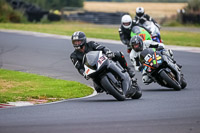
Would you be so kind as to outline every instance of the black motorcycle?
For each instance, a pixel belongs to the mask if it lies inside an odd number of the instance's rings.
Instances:
[[[142,93],[140,88],[137,83],[137,80],[135,80],[131,79],[129,75],[118,62],[114,62],[113,60],[107,58],[106,55],[103,54],[102,51],[92,51],[85,54],[83,62],[84,62],[85,71],[85,75],[90,78],[104,91],[108,94],[112,95],[114,97],[119,101],[123,101],[127,98],[138,99],[142,96]]]
[[[154,48],[150,48],[143,50],[140,54],[140,61],[142,65],[143,71],[146,71],[147,75],[155,82],[156,82],[162,86],[168,87],[169,88],[173,88],[173,89],[178,91],[185,88],[187,85],[186,80],[185,80],[180,67],[178,67],[174,60],[169,56],[165,55],[162,54],[161,51],[156,51],[156,49]]]

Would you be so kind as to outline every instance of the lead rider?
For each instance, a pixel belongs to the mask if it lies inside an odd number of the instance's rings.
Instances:
[[[78,71],[80,74],[84,76],[84,78],[88,79],[84,72],[85,68],[84,70],[83,58],[85,54],[91,51],[102,51],[106,56],[114,61],[118,61],[123,68],[128,72],[131,78],[133,78],[135,74],[134,73],[127,65],[127,63],[124,56],[122,52],[116,51],[118,52],[113,52],[108,48],[97,43],[93,41],[91,41],[87,42],[87,39],[85,33],[80,31],[75,31],[77,32],[74,32],[71,38],[73,46],[76,49],[71,53],[70,57],[75,67]],[[94,86],[97,92],[101,92],[97,86],[96,88],[94,83]]]
[[[145,11],[143,7],[137,7],[136,10],[136,15],[133,21],[137,24],[142,25],[144,25],[142,24],[146,22],[144,21],[151,21],[160,29],[161,28],[159,24],[151,17],[147,14],[145,14]]]

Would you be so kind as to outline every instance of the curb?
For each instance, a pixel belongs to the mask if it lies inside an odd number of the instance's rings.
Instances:
[[[2,108],[6,108],[13,107],[15,105],[4,104],[0,104],[0,110]]]
[[[37,100],[40,101],[41,101],[41,103],[37,102],[35,105],[33,102],[23,101],[12,102],[8,102],[8,104],[0,104],[0,109],[10,108],[15,107],[30,106],[34,106],[32,105],[39,106],[51,104],[58,103],[62,102],[75,100],[88,98],[98,95],[98,94],[94,88],[90,86],[88,87],[90,87],[94,90],[92,94],[84,97],[78,98],[67,99],[59,101],[52,102],[48,103],[43,103],[42,100]]]

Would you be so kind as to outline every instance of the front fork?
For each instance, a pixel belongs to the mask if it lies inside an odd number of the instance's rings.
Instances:
[[[128,90],[129,90],[129,88],[131,85],[131,80],[128,74],[129,73],[125,73],[127,72],[122,70],[124,69],[122,69],[116,65],[115,65],[113,61],[111,61],[107,67],[107,70],[111,72],[113,74],[108,74],[108,78],[115,80],[117,79],[112,75],[118,75],[116,76],[121,78],[120,79],[122,82],[122,89],[124,94],[126,95]]]

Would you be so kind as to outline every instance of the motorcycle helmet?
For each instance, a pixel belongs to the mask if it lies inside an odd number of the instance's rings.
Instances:
[[[125,15],[123,16],[122,17],[121,22],[122,26],[126,29],[130,29],[132,24],[132,19],[130,15]]]
[[[71,38],[73,46],[75,49],[82,49],[86,42],[86,37],[85,33],[80,31],[75,31],[77,32],[74,32]]]
[[[138,52],[143,50],[143,39],[138,35],[136,35],[132,37],[130,41],[131,48],[135,50],[134,51]]]
[[[137,7],[136,10],[136,14],[138,17],[142,17],[144,15],[144,11],[145,12],[143,7]]]

